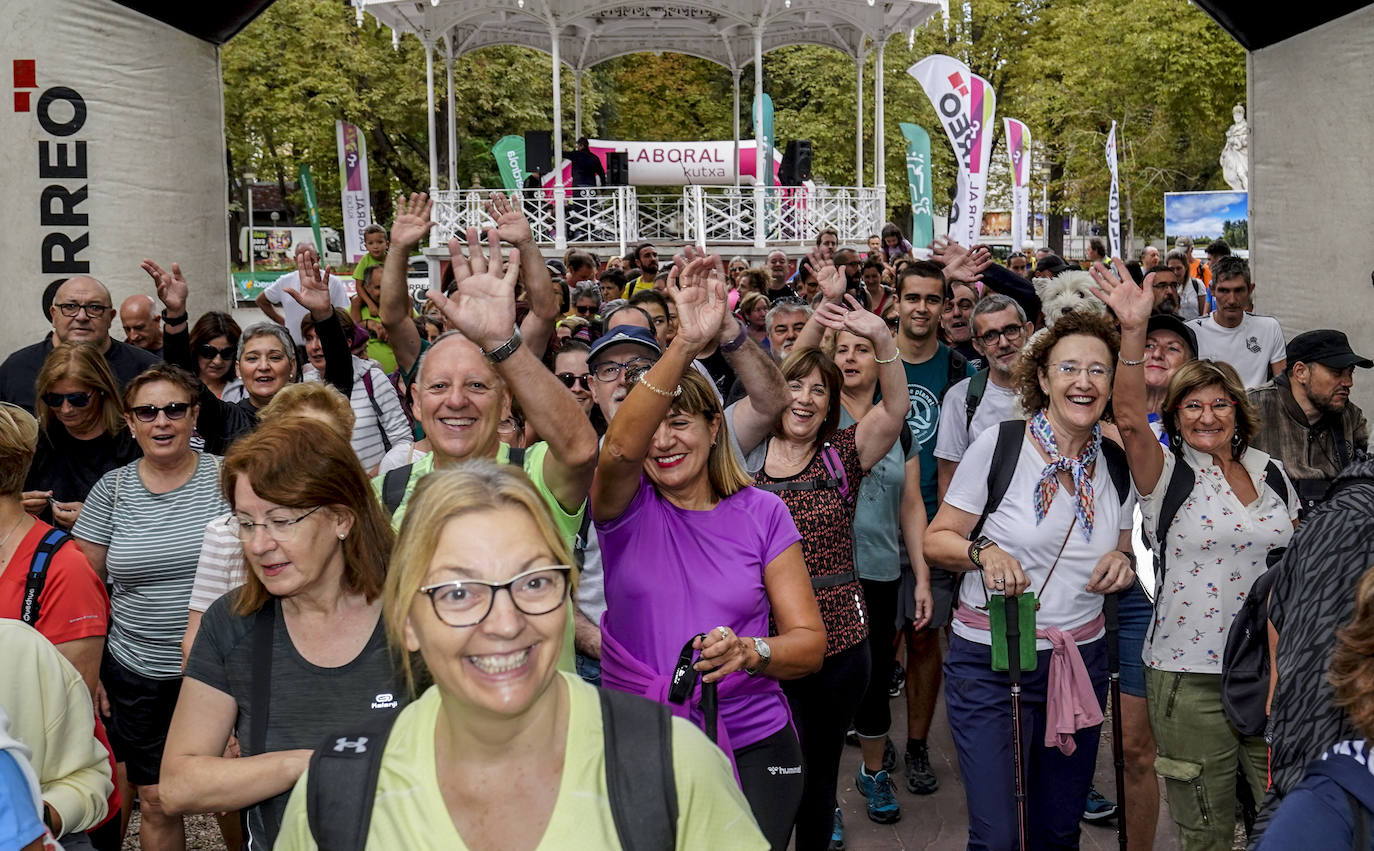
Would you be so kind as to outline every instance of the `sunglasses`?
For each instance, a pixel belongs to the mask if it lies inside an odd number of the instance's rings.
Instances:
[[[197,355],[208,360],[213,359],[217,356],[221,359],[227,361],[233,360],[236,353],[236,349],[233,345],[222,348],[217,348],[208,344],[202,344],[196,348]]]
[[[590,373],[587,374],[577,375],[567,372],[556,373],[557,378],[569,389],[580,383],[583,390],[590,391],[590,385],[591,377]]]
[[[93,396],[92,392],[75,392],[73,393],[46,393],[41,396],[42,400],[49,408],[58,409],[65,403],[69,403],[73,408],[84,408],[89,404]]]
[[[576,313],[582,316],[594,315],[596,308],[595,306],[587,305],[576,305],[575,308]]]
[[[130,409],[134,417],[138,420],[146,423],[155,421],[159,413],[164,413],[169,420],[179,420],[185,417],[191,406],[190,403],[176,402],[160,407],[152,405],[146,405],[136,406]]]

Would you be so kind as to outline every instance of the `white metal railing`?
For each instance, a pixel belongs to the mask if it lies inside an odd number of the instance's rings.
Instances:
[[[617,246],[622,253],[635,242],[765,245],[780,243],[811,244],[820,228],[835,227],[841,242],[859,243],[883,226],[884,189],[864,187],[777,187],[767,188],[688,185],[679,193],[640,193],[633,187],[565,188],[525,189],[510,194],[521,203],[537,240],[544,247],[581,243]],[[435,240],[438,245],[455,236],[462,237],[468,227],[486,228],[492,224],[483,206],[495,189],[441,190],[434,193]],[[561,201],[563,231],[560,236],[558,207]]]

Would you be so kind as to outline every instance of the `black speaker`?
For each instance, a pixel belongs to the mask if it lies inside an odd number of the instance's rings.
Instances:
[[[812,175],[812,147],[811,140],[790,140],[786,146],[779,170],[779,179],[782,185],[798,186],[811,179]]]
[[[527,131],[524,136],[526,169],[531,172],[536,172],[542,175],[548,175],[553,169],[553,146],[552,135],[550,131],[536,130],[538,131]]]
[[[628,153],[621,151],[609,151],[606,155],[606,185],[628,185]]]

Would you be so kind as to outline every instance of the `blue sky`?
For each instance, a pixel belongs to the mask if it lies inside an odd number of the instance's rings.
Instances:
[[[1219,192],[1185,193],[1165,193],[1165,234],[1170,237],[1188,236],[1197,240],[1203,238],[1216,238],[1222,235],[1224,221],[1234,221],[1247,219],[1245,192],[1224,191]]]

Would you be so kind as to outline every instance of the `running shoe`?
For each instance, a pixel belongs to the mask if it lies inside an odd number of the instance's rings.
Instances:
[[[834,818],[832,830],[832,835],[827,846],[827,851],[844,851],[845,847],[844,836],[844,827],[841,810],[837,807],[834,813]]]
[[[1082,815],[1083,821],[1095,822],[1111,818],[1116,814],[1118,808],[1116,803],[1107,799],[1092,786],[1089,791]]]
[[[906,672],[901,663],[894,661],[894,664],[889,685],[888,692],[890,698],[897,698],[902,694],[905,687]]]
[[[896,823],[901,817],[901,808],[896,798],[895,787],[887,771],[881,770],[875,775],[869,775],[861,763],[856,775],[856,788],[867,800],[867,809],[870,820],[880,824]]]
[[[939,782],[930,764],[927,745],[923,742],[913,751],[909,747],[904,756],[904,766],[906,782],[906,787],[910,793],[918,795],[931,795],[939,789]]]

